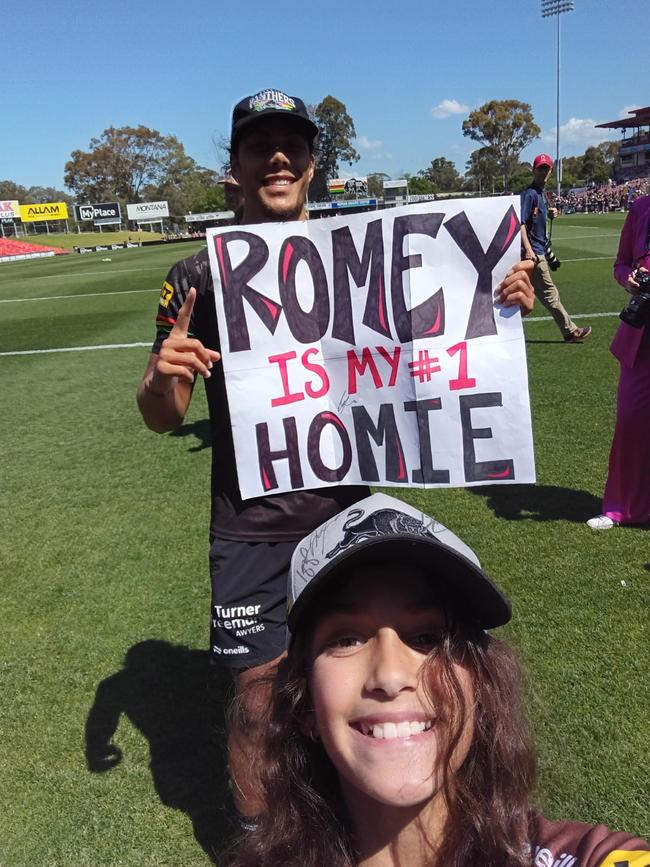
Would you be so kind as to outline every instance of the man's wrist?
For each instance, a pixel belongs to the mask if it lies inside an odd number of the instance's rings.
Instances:
[[[161,391],[152,386],[151,380],[146,380],[144,383],[144,389],[147,394],[160,399],[167,398],[173,389],[170,389],[166,391]]]

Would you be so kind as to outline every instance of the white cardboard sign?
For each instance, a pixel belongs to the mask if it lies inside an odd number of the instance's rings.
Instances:
[[[519,309],[496,306],[493,291],[519,257],[519,218],[512,197],[429,203],[328,219],[212,229],[207,236],[240,489],[243,498],[341,484],[368,484],[393,487],[436,487],[535,482],[535,476],[524,337]]]

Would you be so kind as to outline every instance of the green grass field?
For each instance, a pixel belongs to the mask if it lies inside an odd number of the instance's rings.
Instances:
[[[159,240],[162,236],[159,232],[141,231],[128,231],[124,230],[112,231],[93,232],[46,233],[30,234],[17,240],[31,243],[68,249],[78,246],[110,245],[112,243],[122,243],[128,240],[135,242]]]
[[[200,248],[195,244],[0,264],[0,373],[3,391],[0,518],[3,530],[1,546],[0,731],[0,866],[83,867],[94,865],[190,867],[212,863],[206,853],[223,837],[221,801],[224,784],[220,687],[207,679],[209,451],[204,442],[207,408],[199,387],[183,427],[172,435],[156,436],[141,421],[133,396],[147,360],[160,284],[171,262]],[[647,625],[650,535],[628,527],[596,535],[583,522],[599,511],[613,423],[617,367],[607,350],[626,296],[610,277],[623,215],[567,216],[554,225],[554,246],[564,264],[557,276],[563,302],[580,324],[592,324],[594,336],[583,345],[566,346],[540,306],[526,322],[538,485],[410,492],[408,496],[470,542],[513,601],[515,620],[502,631],[518,646],[530,672],[530,704],[540,751],[539,802],[549,816],[598,821],[648,836],[648,678]],[[33,353],[38,350],[128,344],[122,348]]]

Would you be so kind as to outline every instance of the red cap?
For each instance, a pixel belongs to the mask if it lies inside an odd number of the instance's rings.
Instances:
[[[547,154],[540,154],[536,156],[533,162],[533,170],[541,166],[547,166],[551,169],[553,165],[553,161],[551,157]]]

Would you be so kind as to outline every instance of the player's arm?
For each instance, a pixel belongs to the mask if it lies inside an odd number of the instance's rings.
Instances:
[[[536,261],[536,256],[531,245],[526,227],[526,223],[530,216],[532,209],[530,198],[526,194],[522,194],[521,201],[521,231],[522,247],[524,259]]]
[[[178,379],[168,391],[157,391],[154,381],[159,362],[159,355],[151,353],[144,375],[137,392],[137,403],[146,425],[152,430],[159,433],[164,433],[175,429],[182,423],[191,399],[192,385]]]
[[[220,356],[215,350],[207,349],[200,340],[188,336],[192,311],[197,291],[191,287],[169,335],[163,343],[158,354],[152,353],[137,392],[137,403],[144,420],[150,429],[162,433],[175,429],[182,423],[191,399],[193,385],[197,374],[208,379],[213,363],[219,360]]]
[[[521,233],[523,252],[525,259],[528,260],[536,261],[536,256],[533,250],[529,240],[528,235],[525,224],[522,221],[521,228]]]

